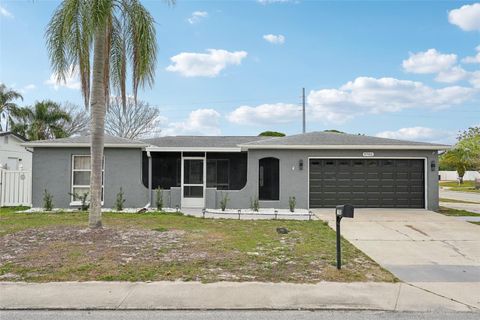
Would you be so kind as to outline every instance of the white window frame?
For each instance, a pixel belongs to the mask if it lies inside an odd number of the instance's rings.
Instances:
[[[91,155],[79,154],[75,154],[77,155],[72,155],[71,160],[71,192],[70,205],[73,206],[77,206],[82,204],[80,200],[74,200],[74,195],[73,197],[74,192],[74,188],[86,188],[90,189],[90,185],[74,185],[74,172],[90,172],[91,174],[91,168],[89,169],[75,169],[74,164],[75,157],[87,157],[91,158]],[[102,187],[102,199],[101,204],[103,205],[104,201],[105,181],[105,155],[103,159],[102,172],[103,180]]]

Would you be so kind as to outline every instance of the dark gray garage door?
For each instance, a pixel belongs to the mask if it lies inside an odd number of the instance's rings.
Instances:
[[[311,208],[334,207],[341,204],[351,204],[357,207],[383,208],[387,207],[394,208],[425,208],[424,167],[424,160],[416,159],[310,159],[310,178],[309,203]]]

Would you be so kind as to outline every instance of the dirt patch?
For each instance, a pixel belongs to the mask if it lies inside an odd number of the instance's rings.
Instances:
[[[105,228],[100,230],[75,227],[52,227],[41,229],[29,229],[0,237],[0,264],[6,264],[11,262],[20,263],[25,267],[38,267],[45,264],[43,257],[48,257],[48,263],[52,266],[61,265],[67,259],[81,258],[82,262],[98,261],[108,257],[114,263],[124,264],[133,260],[137,261],[149,261],[161,258],[164,253],[176,247],[181,247],[182,239],[186,232],[178,230],[158,231],[138,229]]]

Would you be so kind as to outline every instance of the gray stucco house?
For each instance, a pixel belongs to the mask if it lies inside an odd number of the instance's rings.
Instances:
[[[281,137],[231,136],[174,136],[135,141],[109,136],[105,137],[104,192],[104,207],[112,207],[120,187],[124,190],[127,207],[145,207],[155,202],[155,189],[163,188],[165,206],[176,207],[218,208],[222,193],[228,193],[228,208],[248,208],[252,199],[258,197],[261,207],[288,208],[289,197],[296,197],[297,208],[320,208],[349,203],[358,207],[387,208],[423,208],[434,210],[438,208],[438,152],[449,148],[445,145],[388,139],[358,135],[318,132]],[[89,136],[29,142],[23,145],[33,149],[33,207],[42,207],[43,190],[47,190],[53,195],[55,207],[68,207],[80,205],[69,193],[80,193],[88,191],[90,177]]]

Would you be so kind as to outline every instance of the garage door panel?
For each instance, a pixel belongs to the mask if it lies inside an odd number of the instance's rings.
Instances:
[[[333,207],[339,204],[350,203],[357,207],[424,208],[424,161],[419,159],[310,159],[310,207]]]

